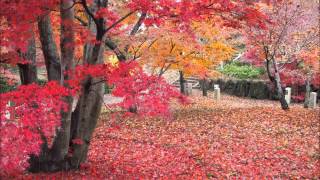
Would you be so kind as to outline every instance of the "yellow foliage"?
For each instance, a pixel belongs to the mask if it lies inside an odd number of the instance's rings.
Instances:
[[[111,55],[107,56],[107,57],[105,61],[105,63],[109,63],[114,66],[116,66],[118,63],[119,62],[117,56],[115,55]]]
[[[184,72],[186,76],[194,75],[203,76],[203,77],[208,76],[218,75],[214,68],[222,61],[229,60],[236,51],[227,42],[224,34],[218,30],[219,29],[208,22],[194,22],[192,26],[195,36],[195,38],[190,38],[190,34],[178,33],[170,29],[170,23],[166,24],[165,32],[157,29],[150,33],[155,34],[153,40],[152,40],[131,46],[129,50],[130,54],[141,55],[139,62],[155,68],[165,69],[167,68],[176,69]]]

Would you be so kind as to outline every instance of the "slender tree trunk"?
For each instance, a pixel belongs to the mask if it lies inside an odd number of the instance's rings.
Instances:
[[[28,44],[28,48],[26,53],[23,53],[21,54],[22,58],[23,58],[29,62],[26,64],[18,64],[19,69],[19,73],[21,82],[21,84],[25,85],[29,84],[34,83],[37,81],[37,76],[36,57],[36,47],[34,33],[30,39],[29,38]]]
[[[183,94],[185,94],[185,90],[184,83],[185,81],[184,76],[182,71],[179,71],[179,76],[180,88],[180,92]]]
[[[277,92],[281,106],[282,109],[284,110],[288,110],[289,108],[288,104],[285,99],[285,95],[284,94],[281,86],[281,82],[278,66],[275,60],[275,59],[272,60],[274,71],[275,71],[274,74],[274,82]]]
[[[208,91],[207,85],[207,81],[206,78],[203,78],[202,83],[202,92],[203,96],[207,96],[208,95],[207,91]]]
[[[304,104],[304,108],[309,108],[310,95],[311,89],[311,83],[310,83],[312,75],[311,73],[308,73],[306,81],[306,88],[305,97]]]

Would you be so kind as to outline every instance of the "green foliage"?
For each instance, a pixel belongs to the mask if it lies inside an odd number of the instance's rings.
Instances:
[[[44,86],[47,82],[47,80],[43,79],[37,79],[37,84],[42,85],[40,86]]]
[[[105,89],[104,94],[110,94],[113,88],[114,87],[111,87],[106,84],[104,86],[104,91]]]
[[[239,62],[232,62],[230,63],[225,65],[223,69],[219,68],[219,71],[223,74],[233,77],[241,79],[252,79],[257,78],[265,73],[265,70],[262,68],[253,67],[253,66]]]
[[[16,85],[9,85],[6,80],[2,77],[0,75],[0,93],[3,93],[14,90],[16,87]]]

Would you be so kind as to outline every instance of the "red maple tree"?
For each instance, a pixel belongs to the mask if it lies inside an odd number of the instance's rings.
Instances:
[[[172,0],[158,0],[154,1],[144,0],[118,1],[96,0],[52,0],[48,1],[30,0],[11,1],[0,0],[1,65],[18,65],[23,86],[12,92],[1,94],[1,137],[5,140],[1,141],[1,173],[8,173],[27,168],[29,158],[29,170],[34,171],[54,171],[74,169],[78,168],[86,159],[91,137],[96,125],[101,110],[103,91],[103,81],[115,86],[113,95],[125,97],[123,102],[119,106],[142,115],[150,115],[169,114],[168,104],[170,99],[182,97],[177,91],[160,78],[146,75],[138,64],[131,61],[128,56],[124,47],[128,46],[127,41],[121,44],[121,39],[127,37],[138,36],[138,31],[143,26],[154,26],[160,29],[163,22],[169,21],[176,25],[176,33],[187,32],[192,36],[191,23],[213,16],[221,16],[227,26],[239,27],[246,26],[265,28],[264,21],[265,17],[253,1],[225,0],[218,1],[206,0],[195,1],[187,0],[178,1]],[[48,82],[43,86],[36,85],[37,75],[36,56],[44,61]],[[116,68],[104,63],[104,56],[107,51],[114,53],[121,62]],[[134,16],[138,20],[134,23],[124,23],[126,19]],[[70,107],[75,100],[75,94],[80,95],[74,110]],[[42,54],[35,51],[40,44]],[[9,141],[14,141],[15,145],[9,145]],[[10,100],[11,106],[6,105]],[[9,111],[10,117],[5,116]],[[21,162],[14,165],[13,162]]]

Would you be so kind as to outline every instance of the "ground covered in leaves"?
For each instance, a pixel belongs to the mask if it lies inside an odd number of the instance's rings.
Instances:
[[[88,163],[84,164],[79,171],[48,174],[30,174],[22,177],[26,178],[43,177],[48,176],[75,179],[134,179],[145,178],[150,179],[154,178],[175,179],[191,179],[253,177],[260,179],[264,177],[287,179],[303,178],[310,179],[320,179],[319,119],[319,109],[307,110],[298,105],[293,105],[289,111],[282,111],[277,102],[269,101],[257,101],[226,96],[223,96],[223,101],[215,102],[210,98],[197,97],[193,99],[193,103],[185,107],[175,105],[172,120],[134,118],[112,121],[106,120],[108,115],[104,115],[93,137],[89,152]]]

